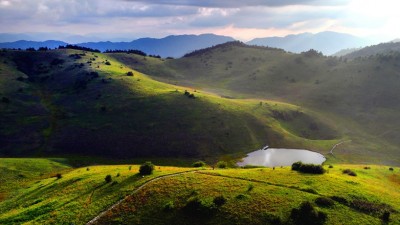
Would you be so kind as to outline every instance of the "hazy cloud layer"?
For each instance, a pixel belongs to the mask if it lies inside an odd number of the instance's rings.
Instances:
[[[272,7],[292,5],[336,5],[345,4],[348,0],[286,0],[245,0],[247,1],[239,0],[217,0],[219,1],[213,0],[179,0],[126,0],[124,1],[139,2],[145,2],[148,4],[159,4],[172,5],[191,6],[204,7],[208,7],[215,8],[213,7],[224,8],[234,8],[238,7],[259,6],[263,6]]]
[[[177,34],[192,33],[196,34],[209,32],[226,35],[245,40],[257,37],[274,36],[280,36],[292,33],[309,32],[317,32],[328,30],[351,33],[357,35],[372,35],[391,36],[400,35],[393,26],[399,25],[400,17],[396,10],[400,5],[396,0],[382,0],[379,4],[373,0],[252,0],[248,1],[224,0],[125,0],[0,0],[0,32],[7,33],[47,32],[61,32],[81,35],[96,34],[100,35],[104,34],[117,36],[142,37],[146,36],[161,37],[171,34]]]

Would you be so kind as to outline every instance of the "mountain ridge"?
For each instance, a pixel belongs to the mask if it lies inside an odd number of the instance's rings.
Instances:
[[[285,49],[285,50],[290,52],[299,53],[313,49],[321,52],[326,55],[330,55],[335,53],[343,49],[354,48],[367,45],[371,41],[348,34],[329,31],[317,33],[316,34],[308,33],[294,34],[288,35],[284,37],[275,37],[257,38],[245,43],[252,45],[256,45],[273,47]]]

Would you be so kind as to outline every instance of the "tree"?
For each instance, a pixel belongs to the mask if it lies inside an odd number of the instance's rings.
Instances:
[[[206,163],[202,161],[198,161],[194,163],[191,165],[194,167],[202,167],[206,166]]]
[[[227,166],[227,162],[223,161],[219,161],[217,164],[217,168],[227,168],[228,164]]]
[[[148,175],[152,174],[153,170],[154,172],[154,168],[155,166],[150,162],[146,162],[140,166],[139,173],[142,175]]]
[[[112,179],[111,175],[107,175],[105,178],[105,182],[108,183],[109,183],[113,180]]]

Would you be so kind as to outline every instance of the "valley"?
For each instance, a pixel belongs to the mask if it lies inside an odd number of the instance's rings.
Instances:
[[[273,48],[250,46],[235,42],[225,44],[193,52],[180,59],[167,59],[131,53],[99,53],[90,49],[68,48],[38,51],[4,50],[0,51],[0,109],[1,115],[0,144],[0,224],[87,224],[141,224],[303,224],[296,216],[296,210],[306,210],[317,224],[395,224],[399,219],[399,160],[397,127],[398,99],[398,78],[396,54],[384,59],[379,56],[349,60],[324,56],[314,51],[296,54]],[[309,174],[296,171],[289,166],[276,166],[272,168],[253,165],[237,166],[237,162],[247,154],[266,145],[275,148],[308,149],[322,154],[326,159],[322,166],[324,174]],[[151,161],[156,165],[153,174],[144,176],[139,173],[140,163]],[[207,162],[203,167],[193,167],[193,163],[199,160]]]

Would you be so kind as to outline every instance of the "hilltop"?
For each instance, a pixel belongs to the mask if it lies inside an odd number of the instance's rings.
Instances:
[[[360,49],[343,55],[343,57],[347,58],[348,59],[354,59],[360,57],[367,57],[379,55],[394,54],[399,53],[400,51],[400,42],[396,42],[396,40],[394,40],[394,41],[366,47]]]
[[[399,153],[398,149],[399,143],[398,129],[400,122],[397,116],[400,109],[400,78],[396,54],[376,56],[352,61],[333,57],[327,57],[317,52],[312,50],[298,54],[288,53],[281,49],[250,46],[237,42],[233,42],[193,52],[180,59],[168,60],[143,60],[139,57],[115,54],[111,56],[146,73],[150,74],[156,79],[174,84],[191,85],[196,88],[200,88],[232,98],[263,98],[291,103],[321,113],[327,121],[335,121],[336,126],[351,142],[342,147],[338,152],[343,154],[341,159],[357,162],[371,161],[389,163],[398,163]]]

